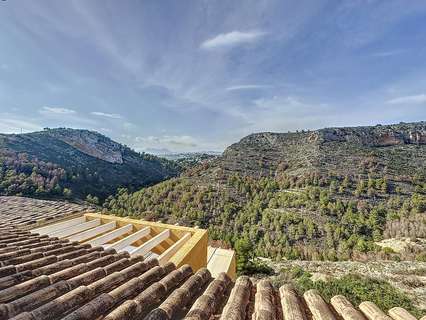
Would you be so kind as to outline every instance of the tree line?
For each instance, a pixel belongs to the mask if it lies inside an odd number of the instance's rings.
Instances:
[[[172,179],[131,194],[125,189],[120,189],[117,195],[109,197],[104,204],[104,210],[120,215],[208,228],[211,238],[225,245],[239,249],[240,270],[256,255],[276,259],[342,260],[353,259],[421,259],[421,253],[414,250],[398,254],[389,249],[380,247],[375,243],[391,235],[400,236],[408,234],[412,237],[424,235],[425,225],[413,218],[426,211],[426,184],[422,179],[403,184],[390,180],[386,177],[374,177],[322,176],[317,173],[312,173],[302,177],[288,176],[283,174],[272,177],[255,178],[234,174],[226,176],[219,173],[215,183],[184,177]],[[243,248],[251,248],[248,254]]]

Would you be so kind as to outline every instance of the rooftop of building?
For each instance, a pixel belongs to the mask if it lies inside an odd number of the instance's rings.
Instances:
[[[37,216],[29,229],[27,220],[23,225],[19,219],[19,210],[13,209],[14,219],[4,201],[0,205],[0,216],[9,218],[0,228],[0,319],[28,320],[59,319],[74,320],[117,319],[179,319],[196,320],[212,319],[299,320],[312,319],[325,320],[342,319],[347,320],[376,319],[412,320],[417,319],[398,306],[389,310],[381,310],[371,302],[364,302],[354,307],[344,296],[336,296],[327,302],[313,289],[300,295],[288,284],[276,289],[268,279],[257,281],[241,275],[234,281],[232,271],[235,266],[228,265],[221,273],[213,267],[226,265],[233,255],[229,251],[218,248],[207,248],[207,230],[182,227],[91,213],[73,212],[56,219],[47,220],[42,216]],[[125,227],[130,230],[113,238],[111,234]]]
[[[13,196],[0,196],[0,216],[3,226],[8,225],[14,226],[23,229],[29,229],[41,224],[51,223],[63,219],[67,219],[75,215],[81,215],[82,212],[93,212],[95,209],[89,205],[72,203],[63,201],[45,200]]]

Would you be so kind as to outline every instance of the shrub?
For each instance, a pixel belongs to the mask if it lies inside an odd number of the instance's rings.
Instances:
[[[422,262],[426,262],[426,253],[421,253],[416,256],[416,261]]]
[[[298,289],[302,292],[311,289],[315,289],[319,291],[323,297],[329,300],[332,297],[336,295],[344,295],[356,306],[365,301],[372,301],[380,308],[385,311],[397,306],[404,308],[419,318],[422,312],[422,311],[415,307],[410,299],[406,294],[391,286],[388,282],[371,278],[369,278],[351,274],[338,279],[334,279],[330,281],[326,282],[320,280],[315,282],[306,277],[300,277],[296,282]]]

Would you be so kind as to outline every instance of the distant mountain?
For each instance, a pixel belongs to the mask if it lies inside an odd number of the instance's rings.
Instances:
[[[161,148],[147,148],[143,151],[150,154],[152,154],[163,157],[165,155],[172,153],[169,149],[159,147]]]
[[[416,173],[422,175],[426,174],[426,122],[418,122],[416,123],[403,123],[392,125],[381,125],[366,127],[329,128],[312,131],[306,131],[291,133],[257,133],[248,136],[227,148],[215,166],[233,173],[238,172],[244,175],[259,176],[266,176],[277,170],[284,170],[287,174],[295,176],[311,172],[316,172],[322,174],[331,174],[352,175],[367,174],[368,170],[393,176],[412,176]]]
[[[426,122],[419,122],[367,127],[335,128],[289,133],[258,133],[247,136],[226,149],[223,155],[196,165],[187,170],[178,178],[172,179],[134,193],[122,192],[105,203],[105,208],[116,213],[144,218],[204,227],[209,228],[211,237],[228,243],[237,248],[248,248],[256,255],[277,258],[327,259],[386,258],[394,257],[393,249],[380,247],[379,242],[385,238],[406,237],[413,239],[426,236]],[[426,259],[414,245],[403,253],[403,259]]]
[[[168,153],[161,156],[169,160],[174,161],[183,168],[187,170],[200,164],[204,162],[208,162],[212,161],[220,156],[222,154],[219,152],[215,152],[212,151],[208,152],[198,152],[176,153]]]
[[[222,153],[223,152],[211,151],[202,151],[198,152],[175,152],[177,153],[168,152],[161,154],[161,156],[169,160],[196,159],[194,160],[200,159],[202,160],[215,158],[221,155]]]
[[[165,159],[148,154],[138,153],[128,147],[113,141],[105,136],[93,131],[59,128],[24,134],[0,134],[0,194],[18,194],[43,197],[58,196],[84,198],[88,195],[104,198],[113,193],[120,187],[126,187],[133,190],[145,186],[151,185],[177,175],[180,170],[178,165]]]

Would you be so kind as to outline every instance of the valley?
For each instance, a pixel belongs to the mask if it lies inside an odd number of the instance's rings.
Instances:
[[[141,187],[151,185],[178,175],[181,169],[179,165],[162,158],[147,154],[141,154],[102,135],[93,131],[61,128],[55,129],[47,128],[43,131],[25,134],[0,134],[0,195],[18,195],[43,198],[59,198],[85,200],[97,204],[108,196],[116,192],[118,187],[126,187],[130,190],[136,190]]]
[[[426,145],[424,141],[426,122],[370,127],[323,129],[318,131],[281,134],[263,133],[251,135],[226,149],[222,156],[189,169],[180,176],[133,193],[121,188],[116,196],[107,198],[103,209],[116,214],[208,228],[212,239],[224,245],[236,248],[242,258],[245,254],[242,248],[249,247],[248,256],[241,260],[240,269],[248,272],[253,267],[246,264],[252,258],[258,256],[275,259],[336,260],[407,259],[424,261],[426,257],[421,247],[409,245],[398,252],[389,247],[377,245],[382,239],[399,237],[420,238],[425,237],[426,183]]]
[[[419,316],[425,308],[426,230],[426,122],[385,126],[323,129],[310,132],[253,134],[228,147],[221,156],[200,154],[188,155],[173,161],[138,153],[94,132],[68,129],[48,129],[42,132],[22,135],[1,135],[2,156],[0,188],[2,194],[55,199],[90,204],[94,209],[119,216],[208,229],[210,245],[234,249],[237,254],[237,272],[255,278],[269,277],[276,287],[290,282],[301,292],[315,288],[328,299],[335,295],[344,294],[355,304],[371,299],[385,311],[395,304]],[[373,296],[383,291],[385,298],[380,301]]]
[[[311,1],[268,0],[264,1],[54,1],[0,1],[0,320],[426,320],[426,11],[426,1],[381,0]]]

